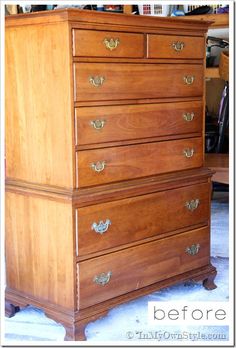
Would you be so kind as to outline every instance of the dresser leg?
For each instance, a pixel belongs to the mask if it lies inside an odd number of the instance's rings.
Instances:
[[[7,301],[5,301],[5,316],[9,318],[13,317],[16,313],[20,311],[20,307],[18,306],[16,306],[12,304]]]
[[[65,331],[66,329],[65,341],[86,341],[85,330],[85,328],[87,324],[87,322],[79,322],[79,323],[69,326],[64,325]]]
[[[207,278],[203,280],[203,284],[204,288],[208,290],[212,290],[216,288],[217,288],[217,287],[214,282],[214,280],[216,276],[217,272],[210,274]]]

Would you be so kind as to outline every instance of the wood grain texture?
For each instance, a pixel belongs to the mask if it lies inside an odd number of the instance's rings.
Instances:
[[[35,297],[70,309],[74,309],[74,278],[73,231],[72,208],[70,204],[55,202],[40,198],[33,197],[7,192],[6,195],[6,253],[7,283],[8,287],[23,292],[26,296],[31,295]]]
[[[203,36],[200,37],[182,36],[180,32],[180,35],[148,35],[147,39],[148,41],[148,58],[170,58],[175,59],[188,58],[203,59],[205,54],[205,41]],[[177,51],[173,48],[172,43],[180,42],[184,43],[183,50]]]
[[[150,16],[143,16],[141,22],[139,16],[119,14],[114,14],[114,13],[74,9],[70,8],[68,9],[61,9],[54,11],[45,11],[34,13],[7,16],[6,26],[18,26],[42,23],[52,23],[68,21],[76,25],[87,24],[90,28],[99,25],[109,25],[110,29],[113,25],[114,28],[121,27],[132,29],[133,26],[137,30],[140,28],[155,30],[164,29],[168,31],[184,30],[188,32],[188,34],[194,35],[206,32],[209,25],[214,22],[208,21],[203,21],[196,20],[196,18],[186,21],[184,17],[180,18],[170,18]]]
[[[191,138],[189,139],[175,140],[171,141],[134,145],[126,146],[122,146],[115,148],[106,148],[102,149],[81,151],[77,152],[77,161],[78,187],[83,187],[103,184],[105,183],[114,182],[159,174],[167,172],[173,172],[177,170],[181,170],[201,167],[203,163],[202,148],[202,138]],[[97,172],[92,169],[92,164],[105,161],[105,167],[103,171]],[[186,149],[193,149],[195,154],[190,158],[186,158],[183,152]]]
[[[121,24],[116,26],[114,23],[108,23],[104,21],[103,23],[89,23],[85,21],[76,22],[70,22],[71,28],[75,29],[94,30],[114,31],[118,31],[128,33],[126,32],[135,33],[145,33],[154,34],[167,35],[165,34],[172,35],[179,35],[181,31],[181,35],[198,37],[205,34],[205,30],[192,30],[183,27],[176,31],[176,28],[170,27],[167,29],[164,25],[160,25],[160,22],[158,28],[154,26],[129,25],[129,26]],[[148,16],[145,16],[145,20]],[[157,22],[157,16],[156,19]]]
[[[195,224],[202,223],[208,224],[209,214],[209,205],[210,187],[207,183],[155,193],[96,205],[78,209],[78,228],[77,235],[79,248],[78,255],[80,256],[117,246],[123,245],[124,246],[128,243],[172,231]],[[104,224],[109,218],[110,224],[107,231],[102,234],[96,232],[92,226],[94,222],[98,224],[101,220]],[[200,203],[198,207],[193,211],[187,210],[186,203],[195,199],[199,199]]]
[[[173,65],[157,64],[128,64],[82,63],[74,63],[75,79],[75,101],[113,100],[149,98],[161,98],[166,96],[173,97],[202,96],[203,72],[203,67],[200,65],[189,65],[177,64]],[[94,77],[98,76],[106,78],[100,87],[94,87],[89,81],[90,77]],[[194,76],[195,79],[192,85],[186,85],[183,80],[184,76]]]
[[[161,288],[188,279],[202,279],[207,288],[213,288],[213,279],[217,271],[209,264],[210,250],[210,170],[203,168],[204,130],[205,57],[203,43],[209,23],[181,19],[123,15],[71,9],[64,9],[6,17],[6,153],[7,157],[6,200],[6,259],[7,263],[6,312],[12,316],[16,308],[30,304],[42,308],[49,317],[62,323],[66,329],[66,339],[84,339],[84,330],[86,323],[103,315],[112,307]],[[169,39],[186,38],[186,46],[181,57],[169,55]],[[91,229],[91,223],[110,219],[112,223],[106,233],[100,236]],[[103,43],[104,35],[121,40],[116,50],[108,51]],[[108,271],[112,272],[108,285],[100,286],[93,281],[95,276]],[[91,128],[90,117],[107,119],[101,132]],[[185,202],[199,198],[200,206],[192,212],[187,210]],[[91,164],[106,160],[105,168],[100,174],[91,169]],[[200,251],[194,256],[186,254],[186,247],[200,243]],[[105,77],[104,83],[99,87],[93,86],[88,79],[98,76]],[[183,120],[183,112],[195,112],[194,119],[188,123]],[[194,76],[194,83],[186,86],[183,77]],[[194,149],[193,157],[187,159],[182,151]],[[147,57],[147,44],[149,44],[149,57]]]
[[[80,189],[68,190],[64,190],[49,186],[44,185],[30,184],[26,182],[13,180],[7,180],[6,185],[6,191],[8,192],[19,193],[36,197],[43,197],[55,201],[72,202],[76,208],[104,202],[116,201],[117,197],[120,199],[133,196],[156,192],[179,187],[184,187],[189,185],[207,182],[213,173],[211,170],[205,167],[195,169],[191,169],[178,172],[178,178],[175,172],[165,174],[165,173],[154,176],[150,179],[149,177],[130,180],[122,183],[122,186],[119,182],[100,186],[97,186]]]
[[[173,285],[187,281],[202,281],[206,280],[209,283],[208,279],[212,279],[217,275],[216,268],[209,263],[205,266],[185,272],[175,276],[155,283],[145,287],[108,300],[90,307],[72,313],[61,309],[57,305],[53,308],[48,304],[31,297],[32,296],[26,297],[18,291],[7,288],[6,291],[6,298],[9,303],[13,303],[19,306],[25,306],[29,302],[36,307],[41,308],[45,311],[45,314],[54,320],[59,321],[62,323],[66,330],[66,340],[79,340],[84,339],[85,336],[82,331],[87,323],[107,314],[107,311],[118,305],[135,299],[141,296],[143,296]]]
[[[108,31],[78,30],[74,29],[73,32],[73,56],[96,57],[124,57],[143,58],[145,53],[144,50],[144,35],[140,34],[124,33]],[[117,38],[119,41],[118,46],[111,50],[106,47],[104,43],[104,39],[112,39],[116,40]]]
[[[6,177],[62,187],[73,187],[72,150],[73,119],[71,107],[72,94],[71,89],[70,52],[68,25],[63,23],[52,25],[35,25],[31,27],[25,27],[7,28],[6,33],[6,105]]]
[[[195,15],[187,16],[182,17],[183,20],[187,20],[187,21],[191,20],[196,19],[200,22],[205,21],[211,21],[210,25],[210,29],[215,28],[228,28],[229,26],[229,13],[222,13],[218,14],[207,14],[199,15],[198,14],[197,19]]]
[[[75,109],[76,127],[76,144],[80,145],[106,143],[106,142],[130,140],[144,138],[148,138],[160,136],[167,136],[179,134],[198,133],[202,133],[202,102],[192,101],[190,102],[168,103],[135,105],[98,107],[83,107]],[[96,130],[91,122],[98,120],[106,122],[101,129]],[[192,121],[186,121],[183,116],[186,113],[194,113],[194,117]]]
[[[95,304],[134,290],[136,290],[156,282],[187,271],[209,264],[209,230],[207,226],[206,228],[191,231],[154,242],[144,244],[136,247],[125,249],[121,251],[78,263],[77,268],[78,280],[78,308],[85,308]],[[94,281],[94,277],[107,272],[112,272],[109,282],[105,285],[98,284]],[[186,252],[186,248],[194,244],[200,244],[199,252],[195,255],[190,255]]]

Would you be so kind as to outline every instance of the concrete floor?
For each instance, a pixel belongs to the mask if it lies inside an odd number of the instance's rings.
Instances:
[[[212,202],[211,246],[212,264],[217,267],[218,273],[216,279],[217,289],[210,291],[205,290],[200,284],[177,285],[161,290],[139,299],[119,306],[111,310],[106,317],[100,319],[87,325],[86,334],[88,343],[94,344],[98,342],[114,343],[120,341],[126,341],[126,343],[143,342],[143,337],[153,344],[162,341],[172,341],[176,339],[186,341],[183,337],[183,332],[189,333],[187,340],[197,339],[199,334],[205,334],[204,341],[209,340],[216,341],[227,341],[229,336],[228,326],[183,326],[157,326],[149,326],[147,318],[147,306],[149,301],[177,301],[181,300],[188,301],[227,301],[229,296],[228,281],[228,269],[229,265],[228,252],[228,193],[216,194]],[[20,345],[36,343],[37,344],[43,344],[47,341],[62,343],[65,333],[64,327],[47,318],[41,310],[30,306],[17,313],[12,319],[5,318],[5,344],[9,345],[16,344]]]

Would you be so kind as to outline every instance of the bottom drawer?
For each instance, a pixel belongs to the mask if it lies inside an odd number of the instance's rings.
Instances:
[[[136,290],[154,283],[202,266],[209,264],[210,249],[209,227],[205,227],[166,238],[134,247],[129,248],[85,261],[83,261],[77,264],[78,300],[78,309],[85,308],[131,291]]]

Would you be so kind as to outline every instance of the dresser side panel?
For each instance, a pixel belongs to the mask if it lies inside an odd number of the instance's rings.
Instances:
[[[6,172],[7,178],[25,181],[31,183],[44,184],[69,188],[73,187],[73,165],[72,138],[73,130],[71,105],[72,101],[71,66],[71,48],[69,27],[68,23],[57,23],[49,25],[41,24],[6,28],[6,41],[5,45],[6,59],[5,76],[6,86]]]
[[[73,234],[73,226],[72,207],[70,203],[58,202],[52,200],[30,196],[26,194],[21,194],[6,192],[6,256],[7,278],[7,287],[38,299],[54,304],[70,309],[74,309],[74,299]]]

